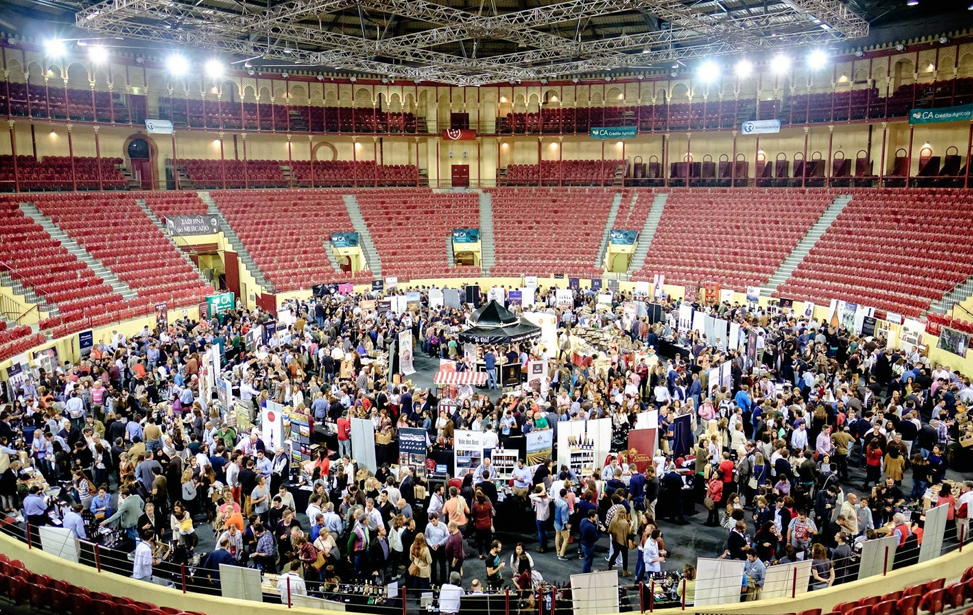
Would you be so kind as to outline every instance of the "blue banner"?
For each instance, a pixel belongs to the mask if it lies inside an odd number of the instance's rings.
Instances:
[[[636,230],[610,230],[610,243],[618,245],[632,245],[636,244],[639,232]]]
[[[599,291],[603,288],[603,283],[602,279],[591,279],[591,290],[595,292]]]
[[[78,333],[79,344],[79,348],[81,356],[84,357],[88,356],[91,352],[93,348],[93,331],[89,330]]]
[[[277,327],[277,321],[268,321],[263,324],[262,343],[264,345],[269,345],[271,339],[276,335]]]
[[[637,136],[639,129],[635,126],[624,126],[620,127],[594,127],[590,128],[590,138],[595,139],[614,139],[633,138]]]
[[[507,299],[509,305],[522,305],[522,291],[518,290],[514,291],[509,291]]]
[[[359,234],[356,232],[346,232],[342,233],[333,233],[331,236],[331,241],[334,248],[351,248],[359,245]]]
[[[460,229],[454,229],[452,236],[453,243],[480,243],[480,230],[477,228],[462,228]]]
[[[572,290],[576,291],[580,290],[580,279],[575,277],[569,277],[568,280],[568,288]]]

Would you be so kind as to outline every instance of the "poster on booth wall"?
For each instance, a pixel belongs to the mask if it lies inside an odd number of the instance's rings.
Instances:
[[[426,453],[429,445],[427,432],[423,429],[419,428],[401,428],[398,430],[399,444],[399,464],[413,468],[417,477],[425,477]]]
[[[244,338],[245,348],[247,352],[254,352],[258,344],[262,339],[263,325],[256,325],[248,331]]]
[[[603,287],[603,280],[599,278],[594,278],[590,280],[590,288],[593,293],[599,292]]]
[[[643,472],[647,466],[651,464],[655,452],[657,437],[657,429],[633,429],[628,432],[628,459],[630,464],[636,464],[638,472]]]
[[[734,291],[731,289],[727,289],[721,288],[720,290],[719,299],[721,303],[727,303],[732,305],[734,297]]]
[[[569,289],[556,289],[556,302],[559,307],[573,307],[574,303],[573,292]]]
[[[397,288],[398,281],[397,277],[386,277],[384,286],[386,290],[393,290]]]
[[[404,377],[415,373],[413,362],[413,338],[411,329],[405,329],[399,333],[398,340],[399,364],[400,372]]]
[[[311,447],[313,427],[313,419],[303,414],[287,409],[284,415],[284,437],[290,444],[291,459],[293,463],[298,464],[311,460]]]
[[[530,288],[537,288],[538,284],[537,283],[537,276],[524,276],[524,286]]]
[[[965,333],[952,329],[943,327],[938,339],[937,348],[964,358],[966,357],[969,343],[969,335]]]
[[[539,360],[530,360],[527,366],[527,382],[525,386],[530,390],[534,391],[543,396],[547,395],[549,387],[548,374],[548,362]]]
[[[443,297],[443,302],[446,307],[457,308],[461,307],[462,303],[459,289],[447,288],[442,291]]]
[[[521,318],[541,328],[541,333],[540,344],[550,352],[555,353],[558,348],[557,321],[555,315],[547,312],[524,312]]]
[[[373,295],[383,292],[384,288],[384,280],[372,280],[371,287]]]
[[[337,285],[337,293],[344,296],[348,296],[354,294],[354,285],[351,283],[342,283]]]
[[[508,302],[511,307],[521,307],[523,302],[522,297],[522,291],[518,290],[511,290],[508,295]]]
[[[163,302],[155,305],[156,326],[161,331],[168,329],[168,316],[167,303]]]
[[[678,329],[680,333],[687,332],[693,327],[694,311],[693,306],[687,303],[682,303],[679,308],[678,323]]]
[[[758,302],[759,300],[761,289],[759,286],[748,286],[746,290],[746,295],[747,301],[752,302]]]
[[[228,292],[212,296],[206,298],[208,313],[208,317],[211,318],[233,310],[235,306],[235,297],[232,292]]]
[[[576,277],[569,277],[568,280],[568,288],[576,292],[580,290],[580,279]]]
[[[406,300],[406,309],[414,313],[418,313],[421,303],[421,296],[419,292],[408,292],[405,298]]]
[[[538,465],[549,459],[553,459],[553,430],[549,429],[533,431],[526,434],[526,462],[528,466],[533,466]]]
[[[463,348],[464,356],[465,359],[469,365],[475,365],[478,359],[477,345],[472,343],[466,343]]]
[[[465,430],[454,430],[454,471],[456,478],[461,478],[474,470],[481,464],[483,455],[482,440],[482,432]]]
[[[504,288],[499,286],[493,286],[488,292],[487,301],[495,301],[502,306],[506,304]]]
[[[205,352],[199,370],[199,396],[205,408],[210,402],[214,393],[216,392],[216,381],[220,373],[220,351],[218,346],[213,346]]]
[[[922,337],[925,331],[925,324],[918,321],[906,318],[903,322],[901,336],[901,347],[909,353],[915,348],[922,344]]]
[[[436,288],[430,288],[428,293],[429,305],[430,309],[441,309],[444,305],[444,294],[443,290]]]
[[[283,419],[284,409],[282,405],[271,401],[267,401],[266,406],[261,409],[261,420],[260,429],[261,439],[264,443],[266,449],[272,457],[278,447],[282,446],[284,441],[283,428]]]
[[[646,281],[639,281],[635,283],[635,287],[633,292],[634,296],[638,297],[649,298],[652,292],[652,287],[650,283]]]
[[[262,344],[269,347],[271,344],[271,340],[276,336],[277,326],[277,321],[267,321],[262,325],[261,340]]]
[[[871,316],[866,316],[863,320],[861,335],[864,337],[871,337],[875,335],[876,325],[877,321],[875,317]]]
[[[229,411],[233,401],[232,392],[232,383],[228,380],[220,378],[216,380],[217,394],[221,409],[222,416],[225,416]]]

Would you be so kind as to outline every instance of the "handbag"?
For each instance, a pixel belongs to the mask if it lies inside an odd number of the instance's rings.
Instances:
[[[317,552],[317,556],[316,560],[312,563],[312,567],[316,570],[320,570],[325,566],[326,560],[324,556],[322,551],[318,550]]]
[[[715,506],[715,502],[710,498],[709,497],[705,497],[703,501],[703,504],[706,509],[711,511],[714,510]]]
[[[414,577],[418,575],[420,571],[419,567],[414,563],[411,563],[408,569],[408,573],[409,575]]]

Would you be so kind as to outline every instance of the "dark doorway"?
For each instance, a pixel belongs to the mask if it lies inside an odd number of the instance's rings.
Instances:
[[[131,162],[131,171],[133,178],[138,181],[141,189],[146,190],[152,190],[154,187],[154,181],[153,164],[151,158],[151,149],[147,141],[141,138],[137,138],[130,141],[127,150],[127,155]]]

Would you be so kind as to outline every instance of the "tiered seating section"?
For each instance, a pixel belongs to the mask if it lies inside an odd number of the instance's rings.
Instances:
[[[184,99],[172,99],[164,97],[160,99],[160,117],[171,120],[178,127],[296,132],[417,133],[419,126],[416,116],[412,113],[388,112],[370,108],[339,107],[308,105],[285,105],[265,103],[244,103],[212,100]]]
[[[79,190],[99,190],[98,170],[99,160],[93,157],[74,157],[74,182],[72,181],[71,158],[66,156],[48,156],[39,161],[33,155],[17,155],[17,165],[21,191],[62,191],[71,190],[75,182]],[[120,170],[123,161],[119,158],[101,158],[101,184],[105,190],[127,189],[128,185]],[[1,155],[0,160],[0,191],[12,191],[16,188],[12,155]]]
[[[478,195],[473,193],[435,193],[429,189],[407,190],[360,190],[354,193],[381,259],[383,275],[395,276],[399,279],[480,276],[479,267],[450,267],[447,262],[446,243],[454,228],[479,228],[479,212]]]
[[[143,200],[146,204],[162,222],[169,215],[197,215],[207,213],[207,205],[194,193],[160,192],[144,192],[132,194],[134,198]]]
[[[0,84],[0,114],[21,117],[46,118],[105,123],[129,123],[129,108],[131,108],[131,123],[143,123],[146,117],[146,97],[141,95],[126,95],[128,107],[119,93],[94,91],[94,106],[92,102],[92,93],[90,89],[65,89],[61,87],[37,85],[10,82]]]
[[[927,318],[927,332],[938,337],[940,328],[944,327],[967,333],[973,334],[973,321],[945,314],[928,313]]]
[[[0,261],[11,268],[9,274],[60,310],[60,316],[46,319],[40,323],[41,328],[55,327],[55,335],[61,335],[127,318],[124,314],[128,308],[127,303],[90,269],[69,252],[39,225],[23,214],[14,198],[6,197],[0,201]]]
[[[419,181],[418,170],[415,165],[378,165],[373,161],[315,161],[312,166],[311,161],[296,161],[290,164],[295,186],[306,187],[342,187],[363,186],[417,186]]]
[[[618,167],[627,163],[623,160],[565,160],[561,161],[541,161],[541,165],[508,165],[506,176],[506,185],[511,186],[561,185],[576,186],[609,186],[613,184]]]
[[[615,191],[597,188],[500,188],[493,191],[494,230],[497,265],[490,270],[492,276],[515,276],[526,275],[549,276],[560,273],[583,277],[600,276],[603,270],[594,264],[597,259],[600,242],[604,232]]]
[[[265,277],[280,291],[307,289],[317,284],[331,282],[347,282],[364,283],[373,279],[370,271],[364,271],[353,274],[335,271],[331,264],[325,243],[335,233],[355,231],[339,191],[297,189],[254,192],[220,191],[211,193],[227,221],[235,231]]]
[[[973,202],[969,191],[945,189],[857,189],[851,191],[853,199],[821,238],[790,278],[777,291],[778,296],[824,304],[835,298],[914,317],[973,273],[973,250],[965,239],[973,232]]]
[[[716,282],[727,288],[745,291],[747,286],[762,286],[833,200],[833,195],[821,190],[807,189],[777,190],[715,188],[670,193],[644,264],[632,275],[633,280],[650,281],[655,274],[665,274],[667,284],[695,285],[701,282]]]
[[[179,165],[192,183],[194,188],[221,188],[225,185],[229,188],[242,188],[246,186],[253,188],[273,188],[288,187],[288,182],[281,169],[281,161],[251,160],[246,162],[238,160],[212,160],[188,159],[179,161]]]
[[[47,338],[41,333],[32,334],[30,326],[24,325],[8,328],[6,321],[0,321],[0,361],[24,352],[29,349],[45,342]]]
[[[652,188],[635,189],[627,189],[623,191],[620,206],[613,226],[613,230],[636,230],[641,231],[651,209],[655,194]]]
[[[138,294],[137,304],[152,308],[159,303],[167,303],[170,308],[198,303],[212,293],[212,289],[205,284],[194,267],[181,256],[177,248],[170,243],[138,205],[132,195],[64,194],[33,198],[34,204],[89,253]]]
[[[178,165],[185,173],[195,189],[221,189],[225,185],[227,189],[238,188],[288,188],[293,180],[294,187],[312,187],[312,165],[310,161],[236,160],[212,160],[188,159],[179,161]],[[313,163],[313,187],[392,186],[416,186],[418,182],[418,168],[413,165],[378,165],[373,161],[328,161]],[[284,175],[287,168],[291,168],[291,180]]]

